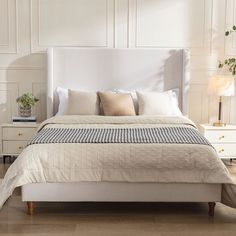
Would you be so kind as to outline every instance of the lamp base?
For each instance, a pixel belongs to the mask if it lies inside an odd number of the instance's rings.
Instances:
[[[213,125],[214,126],[218,127],[222,127],[227,126],[225,125],[227,124],[220,121],[216,121],[218,122],[214,122]]]

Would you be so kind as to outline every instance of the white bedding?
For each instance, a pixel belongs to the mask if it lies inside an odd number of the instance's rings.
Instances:
[[[15,187],[30,183],[96,181],[146,182],[179,183],[217,183],[228,184],[223,192],[226,192],[223,198],[228,205],[235,206],[233,202],[235,195],[229,194],[229,189],[234,191],[233,181],[230,176],[227,169],[217,155],[215,151],[211,146],[195,144],[161,144],[155,143],[151,144],[119,143],[108,143],[104,144],[96,143],[57,143],[53,144],[37,144],[31,145],[24,149],[20,155],[8,170],[0,186],[0,206],[2,206],[6,200],[12,193]],[[195,129],[194,124],[186,118],[182,117],[168,117],[146,116],[124,117],[86,116],[57,116],[43,122],[39,129],[46,127],[84,127],[89,128],[100,127],[151,127],[174,126],[187,126]]]

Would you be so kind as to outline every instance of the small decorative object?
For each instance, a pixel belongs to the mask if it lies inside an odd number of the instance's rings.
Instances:
[[[208,94],[210,95],[214,95],[219,96],[219,104],[218,121],[213,123],[213,126],[225,126],[226,124],[222,122],[221,118],[222,102],[222,96],[233,96],[234,94],[234,77],[232,76],[225,76],[219,75],[210,78],[208,86]]]
[[[30,93],[27,93],[17,98],[16,102],[18,103],[19,107],[19,115],[22,117],[30,117],[31,115],[31,110],[32,106],[33,106],[40,100],[38,99],[34,96],[34,95]]]
[[[218,67],[221,68],[226,67],[224,66],[228,67],[229,72],[233,75],[235,75],[236,73],[236,58],[234,57],[230,58],[228,58],[223,61],[220,61]],[[226,37],[230,35],[231,34],[236,32],[236,28],[235,24],[232,28],[232,29],[226,31],[225,34]]]

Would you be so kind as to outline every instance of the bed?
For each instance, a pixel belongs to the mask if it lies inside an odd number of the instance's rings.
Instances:
[[[108,90],[116,88],[129,89],[152,89],[156,91],[162,91],[175,88],[179,88],[179,106],[184,115],[188,116],[189,63],[189,51],[180,49],[92,49],[70,48],[49,48],[48,53],[48,80],[47,103],[47,118],[54,116],[58,108],[58,98],[55,92],[56,86],[95,91]],[[83,177],[67,181],[57,181],[61,178],[48,178],[46,182],[43,176],[40,181],[33,175],[25,182],[18,183],[17,186],[22,185],[22,201],[27,202],[29,214],[33,214],[34,202],[64,202],[82,202],[86,201],[93,202],[204,202],[209,203],[209,215],[213,217],[215,202],[222,202],[222,192],[223,184],[233,184],[226,169],[219,159],[207,159],[214,150],[209,145],[207,153],[198,146],[194,149],[188,146],[187,153],[199,151],[199,162],[195,160],[189,163],[190,167],[194,162],[200,168],[208,165],[211,171],[198,175],[198,180],[191,179],[192,173],[189,169],[186,175],[179,173],[180,182],[176,177],[176,181],[168,180],[169,173],[161,179],[160,176],[142,178],[141,171],[145,175],[145,170],[139,167],[139,172],[135,173],[136,178],[124,172],[118,174],[116,179],[111,173],[94,176],[94,171],[89,178],[85,171]],[[102,118],[78,118],[78,120],[67,118],[63,120],[54,117],[42,125],[42,130],[45,126],[66,125],[78,125],[82,128],[88,124],[100,126],[108,123],[114,125],[113,121]],[[137,118],[133,118],[132,125],[151,124],[156,118],[141,121]],[[190,121],[176,119],[177,125],[193,126]],[[22,156],[28,154],[37,162],[32,153],[38,152],[35,148],[30,154],[27,147]],[[126,118],[118,118],[120,125],[127,125]],[[123,148],[115,153],[124,155]],[[59,142],[56,148],[65,150]],[[173,164],[174,160],[168,159],[166,163]],[[52,166],[57,165],[55,157]],[[167,124],[172,124],[173,119],[171,118]],[[70,156],[76,156],[76,150]],[[162,118],[157,121],[162,124]],[[110,149],[110,156],[114,154]],[[164,160],[158,164],[165,164]],[[206,156],[206,165],[203,163]],[[67,166],[66,161],[62,164]],[[43,168],[48,168],[44,164]]]

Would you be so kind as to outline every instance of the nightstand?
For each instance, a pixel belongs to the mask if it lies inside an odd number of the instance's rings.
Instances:
[[[28,143],[36,132],[38,125],[39,124],[21,124],[23,123],[17,124],[7,123],[1,125],[2,149],[3,162],[5,163],[5,161],[6,157],[17,156],[21,153],[24,148]]]
[[[229,125],[222,127],[217,127],[212,125],[206,124],[201,124],[200,127],[200,132],[209,140],[212,145],[216,150],[220,158],[224,159],[232,159],[236,158],[236,125]]]

